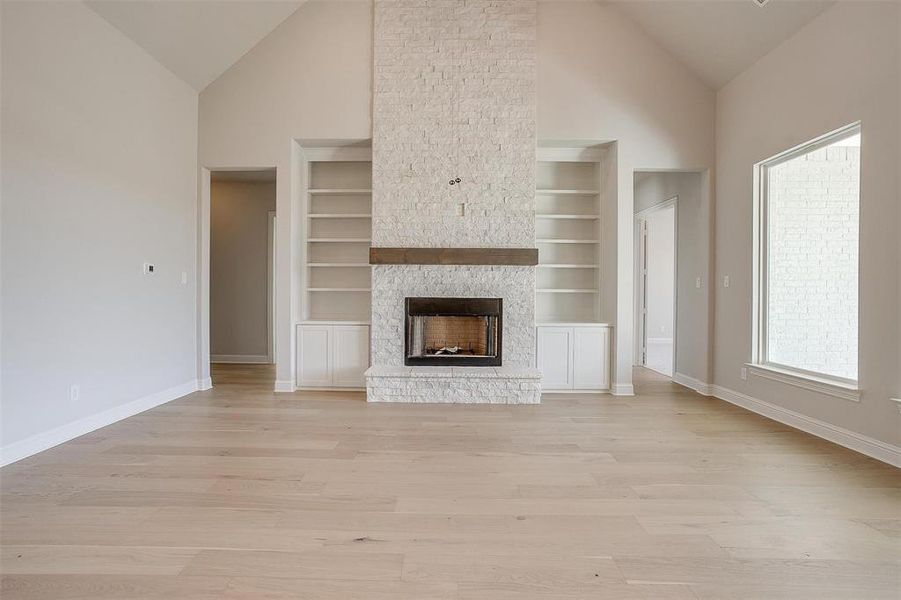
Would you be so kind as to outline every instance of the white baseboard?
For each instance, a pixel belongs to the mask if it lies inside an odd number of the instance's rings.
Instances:
[[[268,355],[210,355],[210,363],[244,364],[269,364],[270,362]]]
[[[206,377],[208,378],[198,380],[197,389],[199,391],[204,391],[212,389],[213,385],[211,377]]]
[[[296,388],[295,384],[293,380],[275,380],[274,391],[278,393],[293,393]]]
[[[901,448],[831,424],[721,386],[713,385],[712,390],[715,397],[750,411],[858,452],[897,467],[901,467]]]
[[[713,396],[713,385],[699,380],[695,378],[677,372],[672,376],[673,382],[692,389],[702,395],[709,396]]]
[[[634,396],[634,386],[631,384],[614,384],[611,389],[612,395],[617,396]]]
[[[143,397],[128,403],[116,406],[107,410],[29,437],[0,448],[0,466],[4,466],[18,461],[108,425],[166,403],[198,390],[198,380],[191,381]]]

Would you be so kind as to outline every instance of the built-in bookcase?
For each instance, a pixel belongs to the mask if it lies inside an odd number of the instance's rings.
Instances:
[[[538,323],[598,323],[601,318],[602,222],[604,211],[604,150],[596,148],[554,148],[539,149],[536,173],[536,240],[539,251],[536,310]]]
[[[344,152],[339,148],[326,151],[311,149],[305,162],[306,173],[305,278],[304,322],[338,322],[369,323],[371,275],[368,256],[371,239],[372,181],[370,155],[359,148],[348,149]]]

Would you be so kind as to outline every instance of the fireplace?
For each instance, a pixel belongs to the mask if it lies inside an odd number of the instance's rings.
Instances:
[[[502,366],[502,298],[405,298],[405,349],[404,364],[410,366],[424,365],[457,366]]]

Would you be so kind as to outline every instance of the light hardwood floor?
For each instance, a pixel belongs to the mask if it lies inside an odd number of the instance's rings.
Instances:
[[[637,375],[639,395],[631,399],[606,396],[547,396],[541,406],[431,405],[366,405],[362,393],[272,393],[269,367],[216,367],[216,386],[128,419],[1,470],[2,599],[418,599],[753,599],[898,598],[901,531],[901,478],[893,468],[712,399],[701,397],[644,370]]]

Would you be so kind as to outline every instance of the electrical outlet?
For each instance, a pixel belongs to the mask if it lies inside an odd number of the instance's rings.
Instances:
[[[78,402],[80,395],[80,390],[79,385],[75,384],[71,384],[69,390],[69,396],[71,402]]]
[[[695,283],[695,287],[699,289],[701,288],[701,278],[699,277],[697,277]]]
[[[723,279],[723,287],[725,288],[729,288],[730,286],[730,277],[729,275],[725,275]]]
[[[742,367],[740,371],[740,375],[741,379],[746,381],[748,378],[748,370],[746,367]]]
[[[151,275],[155,273],[155,267],[152,263],[146,262],[144,263],[143,264],[143,274],[147,275]]]

